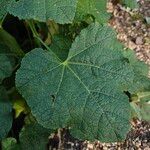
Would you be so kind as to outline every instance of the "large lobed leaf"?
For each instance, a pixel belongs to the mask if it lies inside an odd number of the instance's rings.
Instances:
[[[102,23],[106,23],[108,20],[110,16],[107,12],[106,6],[107,2],[106,0],[99,0],[101,1],[95,0],[62,0],[64,1],[58,0],[21,0],[17,1],[13,0],[11,3],[11,4],[8,9],[9,13],[20,18],[21,19],[33,19],[44,22],[49,19],[61,24],[70,23],[73,21],[73,20],[75,16],[75,20],[81,21],[86,20],[86,19],[88,15],[92,15],[98,22]]]
[[[11,128],[12,124],[12,106],[11,102],[8,101],[8,97],[6,93],[6,89],[5,91],[4,87],[0,86],[0,140],[6,137],[6,136]]]
[[[55,54],[50,51],[45,51],[39,48],[31,51],[23,58],[21,66],[16,75],[16,85],[19,91],[26,100],[38,122],[47,128],[56,128],[70,126],[72,130],[71,131],[74,136],[83,139],[98,139],[102,141],[118,141],[124,139],[130,127],[129,123],[130,115],[130,107],[128,98],[122,91],[127,88],[128,84],[131,84],[134,78],[134,74],[132,68],[119,50],[122,46],[118,43],[116,41],[114,32],[107,26],[101,27],[96,23],[91,25],[86,29],[83,30],[72,45],[67,58],[63,63]]]
[[[21,19],[33,19],[44,22],[49,19],[52,20],[56,21],[58,23],[62,24],[67,23],[71,23],[74,18],[76,9],[76,6],[77,0],[20,0],[16,2],[17,1],[13,0],[10,7],[9,8],[9,13],[10,13],[20,18]]]

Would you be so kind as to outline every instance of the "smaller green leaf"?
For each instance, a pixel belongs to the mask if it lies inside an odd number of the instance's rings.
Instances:
[[[30,113],[29,112],[27,116],[26,116],[24,121],[26,125],[32,124],[37,122],[35,117],[33,116],[31,112]]]
[[[15,138],[13,138],[9,137],[11,138],[7,138],[3,140],[2,141],[2,150],[21,150],[19,149],[18,148],[17,142]]]
[[[6,136],[11,128],[12,124],[12,118],[13,120],[12,115],[12,104],[8,101],[8,97],[6,93],[6,89],[5,91],[4,87],[0,86],[0,140],[6,137]]]
[[[139,118],[141,120],[142,117],[140,111],[141,111],[139,107],[136,103],[132,102],[130,103],[132,114],[131,112],[132,118]]]
[[[25,114],[29,113],[28,112],[28,109],[26,104],[24,100],[20,99],[16,99],[18,100],[13,100],[13,107],[15,111],[15,116],[16,118],[20,116],[19,115],[23,112]]]
[[[134,70],[137,74],[141,74],[142,75],[147,76],[149,71],[149,66],[144,63],[143,61],[139,61],[136,56],[134,51],[129,49],[128,49],[124,51],[123,50],[124,57],[128,59],[130,63],[134,68]]]
[[[150,103],[145,103],[140,105],[141,109],[141,115],[143,120],[150,121]]]
[[[146,20],[149,25],[150,23],[150,17],[146,17]]]
[[[128,7],[132,9],[138,8],[138,5],[137,0],[122,0],[122,3],[126,5]]]
[[[148,78],[149,66],[144,63],[145,62],[140,61],[136,58],[135,53],[131,50],[127,49],[129,50],[122,52],[124,53],[124,57],[126,57],[129,61],[134,70],[134,79],[133,83],[135,84],[131,84],[128,90],[133,94],[137,94],[137,93],[145,91],[149,91],[150,89],[150,79]]]
[[[105,0],[98,0],[100,1],[96,0],[78,0],[77,10],[75,19],[78,21],[78,20],[80,21],[84,20],[90,15],[92,15],[96,20],[97,21],[100,23],[106,23],[110,17],[110,14],[107,13],[107,9],[106,7],[107,1]]]
[[[48,142],[48,137],[51,133],[51,131],[47,129],[44,128],[38,124],[34,123],[35,124],[32,124],[25,126],[21,132],[19,138],[20,138],[20,142],[21,150],[44,150],[46,149],[46,145]]]
[[[137,74],[134,79],[133,83],[135,84],[131,85],[130,84],[129,91],[130,92],[133,94],[137,94],[138,92],[149,91],[150,89],[150,79],[148,77],[141,75],[139,75]]]
[[[131,106],[133,110],[133,115],[131,116],[136,117],[137,117],[141,120],[150,121],[150,104],[148,103],[141,103],[143,104],[139,103],[138,104],[134,103],[131,103]]]
[[[141,103],[150,102],[150,90],[147,92],[142,92],[137,94],[138,98],[139,99]]]
[[[4,79],[10,76],[11,76],[15,62],[14,61],[14,55],[9,52],[9,48],[6,46],[2,44],[0,44],[0,84],[3,80]]]
[[[22,57],[24,56],[24,53],[21,49],[15,38],[5,30],[2,28],[0,28],[0,43],[4,44],[5,45],[9,48],[9,53],[10,51],[13,55],[17,56]]]
[[[137,100],[132,102],[131,105],[133,109],[133,112],[134,116],[132,117],[138,117],[138,118],[143,120],[150,121],[150,91],[148,92],[144,92],[138,93],[136,98]]]

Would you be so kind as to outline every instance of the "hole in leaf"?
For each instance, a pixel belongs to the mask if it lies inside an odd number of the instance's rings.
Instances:
[[[131,99],[131,95],[128,91],[124,91],[124,93],[128,96],[129,100],[129,102],[133,101]]]
[[[129,59],[128,58],[124,58],[124,60],[126,63],[130,63]]]
[[[51,99],[54,104],[56,98],[55,95],[51,95]]]

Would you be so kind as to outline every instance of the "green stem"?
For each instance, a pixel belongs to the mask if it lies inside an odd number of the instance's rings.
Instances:
[[[2,28],[2,25],[7,15],[6,13],[2,18],[0,22],[0,28]]]
[[[52,52],[53,56],[54,54],[56,58],[60,61],[61,61],[57,55],[44,43],[37,32],[33,22],[32,21],[28,21],[28,23],[33,34],[33,37],[39,41],[45,48],[51,52]]]
[[[37,32],[34,24],[33,21],[28,21],[28,25],[29,25],[34,37],[39,36],[38,32]]]
[[[35,39],[36,44],[41,47],[41,45],[39,41],[38,39],[37,41],[37,37],[39,37],[40,38],[38,33],[33,22],[34,21],[27,21],[28,24],[32,32],[33,36]]]
[[[0,42],[3,43],[9,47],[11,51],[12,52],[18,56],[21,57],[25,56],[24,55],[24,53],[21,49],[15,38],[1,27],[0,28]]]
[[[61,62],[61,60],[49,47],[42,41],[40,37],[34,37],[36,38],[40,41],[43,46],[49,51]]]

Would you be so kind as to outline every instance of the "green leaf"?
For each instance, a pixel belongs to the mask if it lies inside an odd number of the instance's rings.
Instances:
[[[130,86],[129,91],[130,92],[132,93],[130,94],[137,94],[138,92],[149,91],[150,91],[150,78],[149,78],[145,76],[136,74],[136,75],[133,82],[134,82],[134,84]]]
[[[35,124],[32,124],[25,126],[21,132],[19,137],[20,141],[20,144],[21,150],[45,150],[48,142],[48,138],[51,133],[50,130],[44,128],[38,124],[34,123]]]
[[[132,101],[131,106],[133,110],[133,114],[134,112],[133,117],[137,117],[141,120],[150,121],[150,103],[137,103],[137,104],[133,102]]]
[[[74,19],[81,21],[86,19],[89,15],[93,15],[94,18],[100,23],[106,23],[110,17],[111,16],[107,13],[107,9],[106,7],[107,1],[105,0],[78,0],[77,10],[76,14],[76,18]]]
[[[15,0],[14,0],[9,8],[9,13],[20,18],[21,19],[33,19],[44,22],[47,20],[53,20],[58,23],[63,24],[67,23],[71,23],[74,18],[76,9],[77,1],[78,0],[62,0],[64,1],[58,0],[20,0],[16,2]]]
[[[33,116],[31,112],[29,113],[28,114],[25,118],[24,121],[26,125],[32,124],[36,122],[37,122],[35,117]]]
[[[127,51],[124,51],[124,57],[126,57],[129,61],[132,66],[133,66],[134,70],[135,77],[134,78],[134,84],[130,85],[128,86],[130,86],[128,90],[130,90],[128,91],[132,93],[130,94],[137,94],[138,92],[149,91],[150,89],[150,79],[148,77],[149,70],[149,66],[144,63],[145,62],[140,61],[136,58],[135,53],[131,50],[128,49]]]
[[[24,100],[20,99],[17,99],[13,100],[13,108],[15,111],[15,118],[20,117],[18,116],[22,113],[27,114],[29,111]]]
[[[122,3],[126,5],[128,7],[132,9],[138,8],[139,7],[137,1],[138,0],[122,0]]]
[[[142,92],[137,94],[138,98],[142,104],[143,103],[150,102],[150,88],[148,92]]]
[[[9,48],[9,52],[10,52],[15,55],[21,57],[25,56],[24,55],[24,53],[21,49],[15,38],[5,30],[2,28],[0,28],[0,44],[1,42],[4,46],[5,45]]]
[[[8,97],[6,93],[6,91],[1,85],[0,87],[0,140],[6,137],[6,136],[11,128],[12,124],[12,104],[8,101]]]
[[[139,94],[137,94],[139,101],[139,105],[140,109],[141,117],[143,120],[150,121],[150,87],[148,92],[137,93]]]
[[[61,35],[57,36],[54,36],[53,40],[52,38],[52,44],[51,42],[50,48],[61,60],[65,60],[66,59],[68,55],[69,49],[71,46],[71,40]]]
[[[10,138],[12,137],[4,139],[2,141],[2,150],[20,150],[18,147],[17,142],[15,138]]]
[[[73,129],[71,131],[74,136],[83,139],[98,139],[102,141],[116,141],[123,140],[130,127],[129,121],[130,117],[130,105],[127,97],[123,92],[123,90],[127,84],[132,84],[134,76],[133,70],[126,60],[123,56],[121,50],[118,50],[120,44],[116,42],[115,34],[108,26],[100,26],[96,23],[83,30],[79,36],[75,40],[69,52],[67,59],[63,62],[55,55],[50,51],[45,51],[41,49],[35,49],[28,53],[22,60],[21,67],[17,72],[16,77],[16,85],[19,91],[26,100],[38,122],[47,128],[53,128],[51,129],[62,127],[69,126]],[[112,43],[116,43],[116,47],[111,47]]]
[[[139,107],[135,102],[131,102],[130,104],[131,106],[132,114],[132,118],[137,118],[141,120],[142,119],[141,112],[140,108]]]
[[[43,127],[36,123],[32,123],[34,124],[27,125],[23,128],[19,136],[19,143],[17,143],[16,139],[12,138],[8,138],[3,140],[2,143],[2,147],[3,149],[1,150],[45,150],[48,142],[48,138],[51,133],[51,131],[47,129],[43,128]]]
[[[150,24],[150,17],[145,17],[146,19],[147,24]]]
[[[141,113],[142,119],[148,121],[150,121],[150,103],[144,103],[140,105]]]
[[[7,9],[11,1],[12,0],[0,0],[0,19],[7,13]]]
[[[129,49],[128,49],[124,51],[123,50],[124,57],[126,57],[130,62],[130,63],[134,68],[135,73],[145,76],[148,76],[149,70],[149,66],[147,65],[142,61],[138,60],[136,56],[134,51]]]
[[[9,48],[6,46],[2,44],[0,44],[0,84],[3,80],[4,79],[10,76],[11,76],[15,62],[14,61],[14,55],[11,53],[10,52]]]

